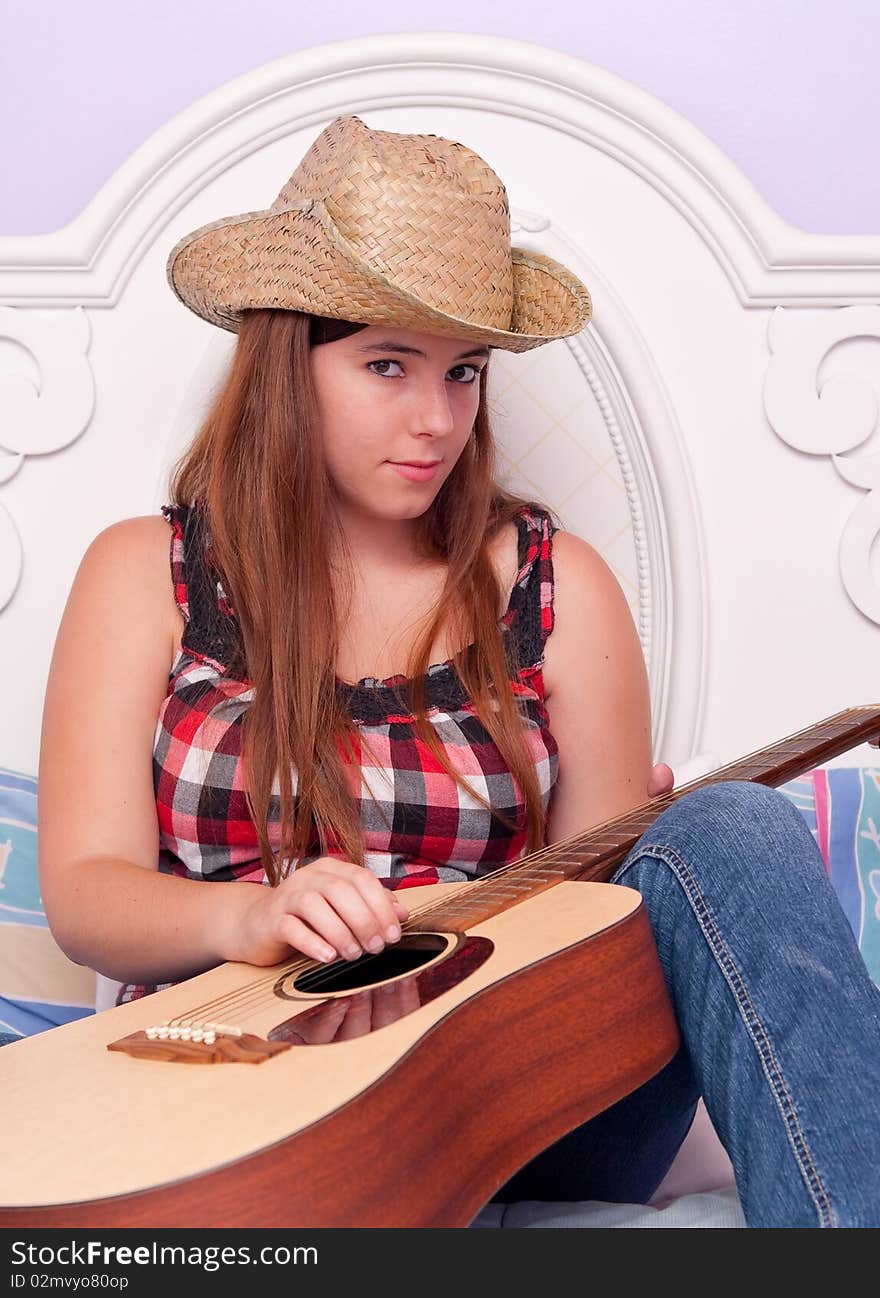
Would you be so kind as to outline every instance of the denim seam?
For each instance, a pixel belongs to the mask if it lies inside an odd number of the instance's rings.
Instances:
[[[742,1019],[756,1048],[762,1067],[781,1115],[803,1179],[816,1209],[820,1225],[833,1227],[836,1223],[832,1206],[800,1126],[794,1103],[786,1085],[782,1070],[775,1056],[767,1029],[754,1007],[741,973],[727,947],[697,882],[685,861],[668,844],[651,844],[640,849],[639,855],[613,878],[614,883],[639,857],[655,855],[669,867],[683,889],[713,954],[733,994]]]

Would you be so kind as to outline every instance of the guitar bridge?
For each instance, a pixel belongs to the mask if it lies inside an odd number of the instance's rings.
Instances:
[[[166,1022],[136,1032],[107,1045],[108,1050],[122,1052],[136,1058],[169,1062],[202,1064],[219,1063],[259,1063],[290,1047],[290,1043],[269,1041],[233,1026],[216,1023],[195,1023],[171,1024]]]

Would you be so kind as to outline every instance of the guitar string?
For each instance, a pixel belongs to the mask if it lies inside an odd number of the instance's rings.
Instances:
[[[273,968],[273,974],[260,977],[234,992],[226,994],[178,1019],[185,1022],[194,1014],[218,1009],[239,1013],[264,1003],[275,1003],[274,993],[264,1002],[263,992],[268,988],[273,988],[279,980],[310,969],[320,976],[313,979],[310,991],[318,989],[329,982],[351,962],[339,960],[326,965],[306,957],[299,957],[289,962],[287,969]],[[461,888],[450,898],[439,897],[413,913],[401,927],[403,932],[412,931],[413,920],[421,922],[434,911],[457,907],[461,900],[466,902],[477,889],[488,898],[496,881],[515,873],[528,874],[530,879],[539,877],[532,867],[536,862],[548,859],[556,861],[561,850],[569,847],[585,836],[579,835],[502,867]],[[664,805],[678,799],[695,784],[703,782],[706,776],[659,797],[632,812],[597,825],[587,835],[593,839],[603,827],[622,821],[631,823],[640,818],[640,812],[650,810],[652,820],[665,809]],[[712,783],[735,767],[739,767],[742,773],[747,759],[741,759],[712,773]],[[772,756],[777,759],[795,744],[793,740],[773,746]],[[380,952],[362,957],[362,967],[369,965],[384,953]],[[587,868],[590,863],[578,856],[572,861]],[[821,727],[811,732],[814,743],[821,731]],[[764,751],[764,767],[769,755]]]
[[[299,972],[311,970],[315,975],[307,991],[317,992],[352,962],[335,961],[327,965],[303,957],[289,961],[286,968],[273,967],[272,974],[261,976],[249,983],[179,1018],[185,1024],[193,1015],[222,1012],[224,1017],[244,1013],[267,1003],[274,1004],[276,999],[273,989],[279,981]],[[424,918],[438,911],[449,911],[472,899],[473,892],[479,890],[483,901],[497,897],[499,889],[495,886],[499,878],[508,880],[511,875],[523,875],[529,883],[545,883],[550,877],[546,870],[538,871],[533,866],[539,858],[551,858],[555,863],[585,865],[582,856],[562,860],[559,850],[560,844],[496,870],[455,891],[454,897],[440,897],[415,911],[401,926],[403,933],[423,931]],[[382,952],[361,957],[361,969],[367,967],[380,957]],[[550,874],[565,877],[565,872],[556,870]],[[454,928],[453,924],[447,923],[437,927]]]
[[[548,877],[546,871],[540,873],[532,868],[537,861],[549,859],[558,862],[560,849],[568,845],[563,843],[514,863],[506,867],[501,867],[489,876],[484,876],[466,888],[457,889],[453,898],[441,897],[412,916],[413,920],[417,919],[421,920],[429,913],[438,909],[461,908],[461,903],[467,904],[474,889],[479,886],[486,900],[499,891],[493,886],[496,880],[515,871],[519,873],[528,873],[528,882],[545,882]],[[347,962],[334,962],[327,966],[311,962],[302,961],[291,963],[288,973],[309,967],[318,975],[312,979],[309,991],[316,992],[330,981]],[[799,740],[774,746],[774,756],[778,758],[791,749],[799,748]],[[645,807],[650,814],[648,818],[650,821],[662,812],[662,798]],[[740,759],[733,764],[743,776],[749,768],[745,759]],[[636,812],[623,818],[629,822],[629,832],[626,836],[632,834],[633,822],[641,818]],[[360,960],[362,968],[381,956],[381,952],[374,956],[368,955]],[[574,859],[574,865],[587,866],[591,863],[583,860],[582,855]],[[712,777],[716,780],[730,771],[722,768],[716,771]],[[245,1002],[253,999],[248,988],[246,995],[240,999]],[[687,790],[683,787],[675,792],[674,797],[679,797]],[[765,751],[763,763],[757,769],[765,770],[767,755]],[[812,735],[814,743],[822,728],[817,728]],[[262,982],[255,989],[258,993],[266,984]],[[594,861],[601,854],[597,851],[593,853]],[[491,891],[487,885],[490,879],[492,883]],[[604,849],[607,844],[603,843],[598,846]],[[235,1008],[245,1008],[243,1003]],[[407,931],[407,926],[403,925],[403,930]],[[597,825],[596,832],[602,827]],[[589,836],[595,838],[595,833]]]
[[[303,972],[313,971],[316,975],[308,989],[310,993],[323,987],[354,962],[336,960],[325,964],[307,957],[296,957],[283,967],[273,966],[271,974],[260,976],[232,992],[227,993],[172,1019],[169,1023],[183,1026],[194,1018],[205,1019],[209,1014],[215,1018],[221,1014],[225,1017],[260,1008],[263,1004],[274,1004],[277,998],[272,990],[278,982]],[[482,895],[490,896],[489,880],[494,885],[500,876],[506,877],[516,870],[524,871],[527,864],[531,867],[536,855],[504,866],[456,890],[454,897],[440,897],[413,911],[407,920],[401,924],[402,935],[425,931],[415,926],[415,922],[422,924],[427,917],[441,909],[447,909],[479,888]],[[385,953],[366,953],[360,960],[360,968],[367,968]],[[532,873],[528,877],[539,877]]]
[[[185,1022],[193,1014],[218,1009],[239,1013],[265,1002],[263,994],[267,988],[275,986],[279,979],[310,969],[320,976],[313,979],[309,991],[316,990],[328,983],[351,962],[335,961],[327,965],[301,956],[290,962],[286,970],[273,967],[272,975],[263,976],[227,995],[210,1002],[185,1016],[177,1016]],[[537,861],[549,859],[557,861],[561,849],[569,846],[583,836],[576,837],[504,866],[457,890],[452,898],[440,897],[413,913],[401,927],[403,932],[412,931],[412,923],[417,920],[421,923],[425,917],[438,910],[456,908],[462,899],[466,903],[476,889],[488,898],[497,880],[515,873],[528,874],[529,881],[541,879],[533,867]],[[640,810],[650,810],[652,819],[662,813],[664,802],[676,800],[691,788],[689,784],[656,799],[633,812],[598,825],[588,835],[593,839],[600,829],[622,819],[631,824],[638,819]],[[743,774],[744,758],[712,773],[714,782],[733,767],[739,767]],[[773,755],[778,758],[794,744],[790,742],[774,746]],[[362,956],[362,967],[369,965],[384,953]],[[577,856],[573,863],[587,867],[590,863]],[[274,992],[267,1003],[275,1003]],[[819,731],[813,731],[814,742]],[[704,777],[690,783],[700,783]]]
[[[650,811],[649,823],[697,784],[717,782],[735,768],[744,776],[749,758],[759,754],[750,754],[713,771],[710,777],[702,776],[629,812],[602,822],[590,830],[503,866],[456,890],[453,897],[439,897],[413,912],[401,926],[402,933],[424,931],[412,928],[414,921],[422,923],[426,917],[442,909],[454,909],[467,902],[476,890],[488,899],[497,880],[519,874],[541,881],[534,865],[547,861],[560,864],[579,864],[588,869],[590,863],[579,855],[569,860],[560,860],[560,853],[587,837],[594,839],[602,829],[621,822],[631,826],[645,812]],[[174,1024],[187,1022],[195,1016],[219,1011],[239,1014],[276,1000],[274,992],[265,1001],[263,993],[281,980],[311,969],[316,973],[309,990],[316,990],[332,981],[340,971],[354,962],[338,960],[326,964],[301,955],[288,962],[286,968],[273,967],[272,974],[260,976],[234,991],[221,996],[169,1021]],[[798,735],[762,751],[763,760],[758,769],[764,770],[771,759],[775,763],[803,738]],[[837,717],[810,730],[811,746],[815,746],[825,730],[841,725]],[[361,967],[368,966],[383,955],[385,951],[361,956]],[[600,851],[591,854],[595,857],[602,855]]]

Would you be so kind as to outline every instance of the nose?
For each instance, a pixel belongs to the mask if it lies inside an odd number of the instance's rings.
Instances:
[[[413,409],[409,425],[417,435],[427,433],[435,436],[450,435],[455,429],[455,414],[445,379],[438,382],[430,379],[416,386],[413,395]]]

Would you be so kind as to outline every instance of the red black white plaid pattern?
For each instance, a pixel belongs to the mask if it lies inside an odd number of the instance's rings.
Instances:
[[[153,770],[160,835],[159,871],[191,879],[265,881],[255,829],[241,784],[241,726],[253,694],[250,682],[229,678],[224,670],[235,614],[212,568],[210,540],[201,509],[166,506],[161,510],[172,526],[171,567],[177,602],[187,622],[181,648],[172,670],[155,732]],[[405,676],[338,684],[356,726],[363,773],[359,797],[367,868],[393,888],[478,877],[525,854],[526,832],[513,833],[456,784],[415,732],[414,720],[406,701]],[[518,574],[501,624],[516,640],[522,670],[509,686],[519,697],[546,813],[557,772],[558,752],[545,707],[542,671],[545,643],[553,627],[552,521],[547,511],[524,507],[515,519],[519,531]],[[428,717],[454,769],[496,809],[518,824],[525,820],[521,791],[471,704],[451,660],[429,667],[427,681]],[[277,852],[280,805],[277,776],[269,812],[269,840]],[[119,1001],[132,1000],[157,988],[131,984],[121,991]],[[313,853],[298,859],[302,865],[322,854],[316,836]]]

